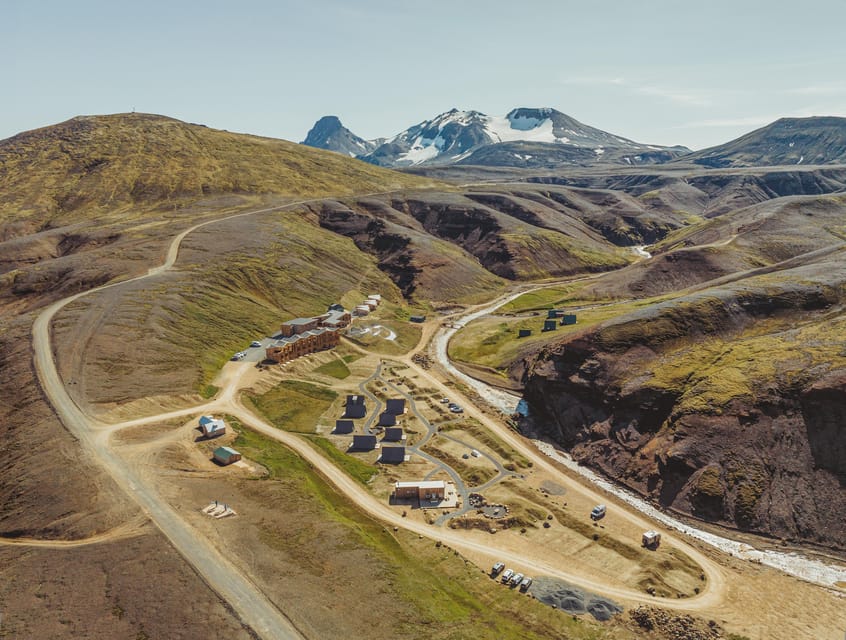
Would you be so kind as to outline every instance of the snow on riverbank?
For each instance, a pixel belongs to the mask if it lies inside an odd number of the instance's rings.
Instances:
[[[846,583],[846,568],[828,564],[794,553],[771,550],[758,550],[749,545],[703,531],[682,522],[659,510],[635,494],[616,485],[577,463],[571,458],[548,443],[538,440],[532,440],[541,452],[579,474],[594,484],[611,493],[647,516],[669,527],[737,557],[766,565],[812,583],[831,588],[837,583]],[[514,414],[521,397],[491,386],[459,371],[448,358],[447,347],[450,339],[463,326],[494,311],[526,292],[519,292],[495,302],[460,319],[453,327],[439,330],[434,339],[435,357],[439,363],[454,377],[459,379],[473,389],[487,402],[507,415]],[[639,254],[647,258],[652,256],[641,247],[635,247]]]
[[[633,493],[618,486],[580,465],[569,456],[548,443],[538,440],[532,440],[534,444],[541,452],[579,474],[601,488],[609,492],[646,515],[670,528],[674,529],[731,555],[779,569],[788,574],[819,585],[831,587],[838,582],[846,582],[846,568],[834,566],[793,553],[770,550],[758,550],[747,544],[728,539],[708,532],[702,531],[682,522],[659,510]]]
[[[634,246],[630,248],[639,256],[645,259],[652,259],[652,254],[645,250],[646,245],[640,245],[638,246]]]
[[[488,403],[507,415],[514,414],[521,396],[491,386],[463,373],[454,366],[447,355],[447,349],[449,341],[461,327],[479,318],[492,312],[522,295],[526,292],[519,292],[491,304],[484,308],[462,317],[459,323],[452,327],[439,330],[433,341],[436,359],[450,375],[468,385]]]

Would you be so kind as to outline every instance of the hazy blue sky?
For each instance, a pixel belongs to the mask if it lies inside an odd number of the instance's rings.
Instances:
[[[137,111],[158,113],[215,127],[301,141],[317,117],[334,113],[354,132],[366,138],[391,135],[453,107],[500,115],[517,106],[551,106],[593,126],[643,142],[704,147],[723,142],[782,116],[846,115],[846,3],[841,0],[790,2],[783,0],[580,0],[464,1],[342,0],[165,2],[0,0],[0,138],[79,115]]]

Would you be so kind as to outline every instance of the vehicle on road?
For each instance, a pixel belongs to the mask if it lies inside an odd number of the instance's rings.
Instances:
[[[590,516],[592,520],[596,521],[602,518],[606,515],[606,505],[602,504],[595,506],[591,512]]]
[[[519,586],[519,588],[521,592],[526,592],[531,585],[533,581],[531,577],[525,577],[521,582]]]
[[[463,410],[464,411],[462,407],[456,404],[452,404],[449,406],[449,410],[454,413],[463,413]]]
[[[444,397],[439,401],[443,404],[445,404],[450,403],[450,402],[449,398],[445,397]]]
[[[491,570],[491,575],[492,577],[496,577],[499,573],[503,571],[505,567],[504,563],[500,562],[496,562],[493,566]]]
[[[232,356],[231,360],[236,361],[238,361],[242,359],[246,356],[246,352],[244,351],[240,351],[236,353]]]
[[[514,571],[510,569],[505,569],[501,577],[501,582],[504,584],[508,584],[514,574]]]
[[[510,586],[514,587],[515,586],[519,586],[523,580],[525,576],[521,573],[516,573],[510,580]]]
[[[476,458],[477,458],[481,457],[481,453],[478,450],[474,449],[471,451],[471,455]]]
[[[250,347],[257,348],[262,346],[262,344],[260,341],[256,340],[255,340],[250,343]]]

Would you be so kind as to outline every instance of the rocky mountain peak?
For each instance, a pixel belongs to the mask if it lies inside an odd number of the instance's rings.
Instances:
[[[302,144],[313,147],[333,151],[354,157],[371,152],[377,146],[376,142],[367,141],[353,133],[343,125],[338,117],[333,115],[328,115],[319,119],[308,133]]]

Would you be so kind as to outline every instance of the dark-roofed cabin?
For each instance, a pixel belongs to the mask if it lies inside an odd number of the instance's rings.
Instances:
[[[529,329],[519,329],[518,334],[518,338],[522,338],[526,337],[531,336],[533,330]]]
[[[336,424],[333,433],[338,434],[349,434],[353,433],[354,429],[354,422],[351,420],[338,419],[340,420],[336,420]]]
[[[379,461],[383,463],[392,464],[402,464],[405,460],[405,446],[386,446],[382,448]]]
[[[213,459],[220,464],[225,466],[241,460],[241,454],[235,450],[228,447],[219,447],[213,451]]]
[[[546,320],[544,321],[543,330],[544,332],[551,331],[553,331],[557,329],[557,322],[554,320]]]
[[[551,319],[555,319],[561,317],[563,313],[563,310],[559,309],[549,309],[548,312],[547,318]]]
[[[377,444],[377,439],[375,435],[359,435],[353,435],[353,441],[349,449],[359,451],[369,451],[375,449]]]
[[[360,418],[364,418],[367,412],[365,401],[365,396],[361,395],[348,395],[347,397],[344,418],[350,418],[355,419]]]
[[[391,427],[397,424],[396,416],[394,414],[386,412],[382,412],[379,417],[378,426]]]
[[[426,316],[420,315],[413,315],[409,317],[410,322],[417,323],[424,323],[426,319]]]
[[[384,431],[383,441],[394,442],[400,442],[403,440],[404,436],[402,427],[387,427]]]
[[[565,314],[561,317],[560,324],[563,325],[573,325],[577,323],[577,318],[576,314]]]
[[[405,399],[386,399],[386,405],[385,412],[396,416],[403,415],[406,410],[406,403]]]

